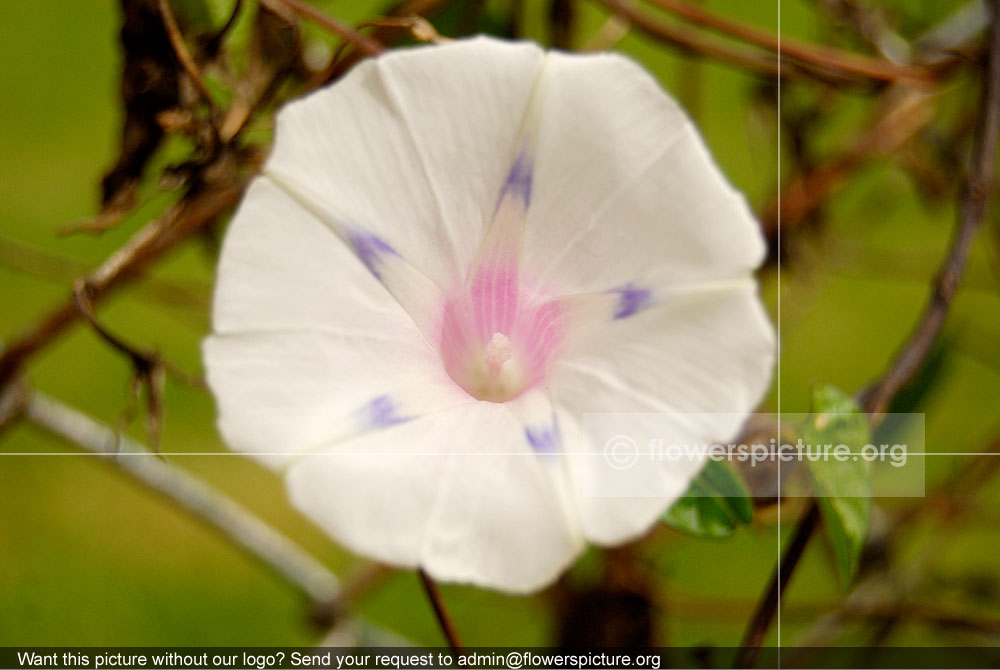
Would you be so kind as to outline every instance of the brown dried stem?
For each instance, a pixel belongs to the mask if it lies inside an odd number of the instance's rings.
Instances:
[[[169,4],[168,0],[157,0],[158,7],[171,45],[182,67],[200,96],[208,106],[210,110],[214,108],[214,104],[204,81],[202,73],[187,47],[184,38]]]
[[[446,608],[440,589],[436,583],[423,569],[419,569],[418,574],[425,591],[431,603],[443,634],[453,651],[459,653],[464,647],[460,639],[454,624]]]
[[[385,19],[405,19],[409,17],[419,17],[424,20],[457,0],[405,0],[392,8],[386,16],[364,22],[355,28],[380,22]],[[325,70],[317,74],[314,81],[309,82],[307,88],[312,88],[336,80],[345,73],[355,64],[368,55],[362,50],[356,47],[347,51],[338,50]],[[388,24],[379,26],[373,33],[370,39],[379,44],[391,44],[401,39],[401,34],[395,25]]]
[[[883,82],[893,82],[921,86],[934,85],[936,78],[936,72],[926,67],[900,65],[887,61],[849,52],[826,46],[810,44],[782,36],[778,36],[744,23],[734,21],[682,0],[649,0],[654,4],[693,23],[756,45],[773,52],[780,53],[783,58],[793,61],[795,65],[807,68],[817,68],[848,77],[858,77]]]
[[[148,224],[134,235],[124,246],[107,258],[105,262],[83,279],[88,288],[91,301],[97,303],[113,290],[136,278],[147,265],[163,257],[180,243],[215,221],[235,205],[242,191],[242,185],[227,176],[212,184],[206,184],[188,196],[159,219]],[[0,356],[0,387],[12,378],[28,358],[49,344],[82,317],[76,301],[71,294],[68,300],[48,313],[42,320],[7,345]]]
[[[745,633],[734,667],[743,668],[752,667],[760,647],[773,619],[781,605],[781,601],[788,583],[802,556],[812,534],[819,522],[820,516],[818,505],[813,501],[798,523],[793,533],[792,539],[785,549],[763,594],[756,606]]]
[[[284,10],[311,21],[338,37],[353,45],[358,51],[366,56],[374,56],[384,51],[384,46],[377,41],[358,32],[349,26],[308,4],[299,0],[258,0],[261,4],[279,12]]]
[[[1000,131],[1000,0],[991,0],[992,18],[988,50],[987,69],[972,151],[972,161],[962,192],[957,225],[950,247],[935,278],[927,305],[916,326],[884,375],[863,393],[862,400],[867,411],[872,414],[882,414],[886,410],[894,397],[921,369],[942,328],[947,313],[959,286],[975,235],[987,217],[995,187],[998,135]]]
[[[974,234],[981,225],[988,211],[994,184],[998,137],[1000,130],[1000,0],[991,0],[992,13],[987,70],[973,151],[973,160],[963,193],[955,236],[934,283],[929,302],[913,333],[882,378],[872,387],[861,394],[862,404],[875,423],[898,392],[921,368],[940,330],[961,278]],[[737,662],[737,667],[749,667],[753,664],[757,651],[779,607],[784,590],[808,540],[820,520],[818,507],[814,502],[796,528],[792,541],[779,561],[778,566],[751,619]]]
[[[683,30],[640,11],[624,0],[593,0],[629,21],[638,29],[650,36],[673,46],[692,53],[713,58],[747,70],[756,75],[771,79],[788,72],[776,58],[754,51],[732,47],[724,43],[709,39],[699,34]]]
[[[776,242],[779,220],[783,234],[795,228],[822,207],[833,194],[846,182],[853,170],[870,161],[895,154],[933,119],[934,96],[924,91],[894,87],[886,90],[883,103],[872,123],[851,142],[844,151],[824,161],[789,182],[771,202],[763,208],[760,217],[765,234],[772,244]]]

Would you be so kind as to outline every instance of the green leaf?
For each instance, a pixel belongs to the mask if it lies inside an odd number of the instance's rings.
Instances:
[[[860,450],[872,440],[867,418],[850,395],[831,385],[820,385],[813,392],[813,412],[802,432],[802,440],[809,448],[809,455],[805,456],[826,530],[831,542],[842,583],[846,585],[855,573],[870,523],[870,464],[860,456]],[[810,458],[821,453],[824,457]],[[836,455],[839,448],[841,456]]]
[[[731,536],[739,525],[748,523],[752,520],[753,508],[748,490],[740,478],[726,463],[710,460],[682,498],[676,501],[662,519],[665,523],[675,528],[701,537],[720,538]]]

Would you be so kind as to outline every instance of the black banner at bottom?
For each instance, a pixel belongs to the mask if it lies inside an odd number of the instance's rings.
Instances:
[[[344,648],[316,647],[0,647],[0,667],[14,669],[63,670],[152,669],[214,670],[247,669],[259,670],[312,669],[358,670],[459,669],[479,670],[591,669],[732,668],[739,650],[732,648],[652,648],[640,650],[598,649],[562,650],[550,648],[472,647],[457,651],[447,648],[395,647]],[[886,647],[872,648],[850,647],[772,647],[759,649],[753,668],[1000,668],[1000,647]]]

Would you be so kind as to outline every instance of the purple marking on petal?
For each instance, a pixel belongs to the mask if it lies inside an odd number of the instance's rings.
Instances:
[[[386,395],[382,395],[375,398],[360,410],[364,424],[368,427],[384,427],[408,421],[411,417],[400,416],[398,413],[398,408],[390,396]]]
[[[510,194],[521,199],[526,207],[530,204],[533,178],[533,167],[532,160],[524,148],[519,153],[509,174],[501,194],[501,199]]]
[[[648,289],[633,288],[632,284],[627,284],[626,286],[613,290],[619,294],[619,301],[614,315],[614,319],[622,319],[627,318],[647,307],[652,297],[652,292]]]
[[[382,279],[378,268],[382,261],[382,257],[388,254],[398,255],[390,245],[374,234],[362,231],[353,231],[348,233],[348,240],[358,257],[375,277]]]
[[[532,448],[537,452],[546,454],[550,454],[557,451],[559,444],[559,432],[555,417],[553,415],[551,425],[534,428],[527,426],[524,429],[526,439]]]

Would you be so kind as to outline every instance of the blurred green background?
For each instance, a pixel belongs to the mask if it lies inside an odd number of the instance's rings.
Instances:
[[[170,503],[136,485],[104,460],[88,456],[44,456],[74,448],[22,422],[0,435],[0,645],[278,645],[315,643],[321,633],[308,622],[306,603],[293,588]],[[115,229],[101,235],[56,236],[57,227],[97,212],[100,177],[116,156],[121,115],[117,91],[120,62],[117,3],[107,0],[7,0],[0,5],[0,239],[0,339],[10,339],[66,295],[75,270],[34,263],[31,249],[70,258],[87,268],[95,265],[162,209],[170,194],[158,194]],[[826,208],[823,233],[808,237],[782,267],[780,283],[781,411],[807,412],[811,385],[823,381],[854,391],[878,376],[917,318],[954,223],[954,198],[929,200],[896,162],[885,158],[860,168]],[[755,523],[726,541],[703,541],[666,529],[642,547],[639,553],[655,579],[661,643],[735,645],[776,560],[778,541],[802,508],[797,500],[782,508],[759,510]],[[928,377],[902,410],[926,413],[927,449],[932,452],[981,452],[1000,431],[1000,304],[984,235],[980,237]],[[629,35],[618,47],[644,63],[691,111],[726,174],[759,207],[774,196],[778,168],[777,117],[761,99],[768,87],[728,66],[689,59],[641,35]],[[971,616],[1000,617],[1000,487],[993,481],[968,513],[911,524],[892,558],[907,568],[919,557],[927,601],[951,603]],[[190,304],[165,304],[140,283],[119,292],[100,308],[100,319],[133,342],[153,345],[185,371],[200,372],[199,342],[206,332],[214,260],[210,248],[194,241],[154,269],[152,278],[179,283],[195,298]],[[131,368],[87,328],[78,327],[30,362],[29,375],[34,386],[110,424],[125,408]],[[240,457],[172,456],[169,460],[207,480],[283,530],[343,576],[362,565],[290,509],[278,478]],[[555,625],[549,595],[515,598],[465,587],[445,587],[445,596],[467,645],[550,643]],[[843,596],[826,542],[817,537],[790,587],[781,621],[781,642],[789,645]],[[415,574],[400,572],[372,592],[359,608],[368,619],[420,644],[443,642]],[[226,452],[213,427],[213,402],[207,393],[168,382],[163,450],[170,452]],[[836,152],[872,114],[871,96],[853,92],[829,93],[818,129],[825,152]],[[810,0],[782,0],[780,20],[782,34],[856,48]],[[964,3],[957,0],[885,1],[903,34],[912,37]],[[710,0],[704,6],[772,31],[779,29],[778,3],[768,0]],[[892,644],[962,644],[966,634],[912,623],[894,629]],[[384,11],[383,2],[329,0],[315,3],[343,20],[355,22]],[[956,471],[966,456],[926,458],[928,491]],[[546,2],[527,1],[526,36],[545,42]],[[604,22],[606,11],[581,1],[578,34],[585,39]],[[763,290],[776,322],[779,308],[778,275],[774,267],[762,271]],[[877,500],[876,521],[921,500]],[[490,0],[481,27],[498,24],[509,3]],[[232,3],[216,0],[212,10],[221,22]],[[589,555],[577,569],[583,580],[595,559]],[[778,409],[778,383],[766,404]],[[146,440],[140,420],[128,432]]]

